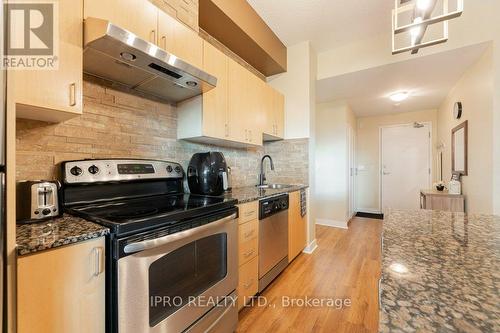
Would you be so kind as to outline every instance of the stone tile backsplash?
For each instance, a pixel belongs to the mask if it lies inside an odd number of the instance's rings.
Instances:
[[[84,112],[82,116],[58,124],[22,119],[18,119],[16,123],[17,164],[16,173],[17,180],[30,179],[53,179],[58,177],[57,165],[60,161],[89,158],[151,158],[176,161],[186,167],[193,153],[212,150],[222,151],[233,171],[233,187],[249,186],[257,184],[261,157],[266,153],[272,155],[276,169],[272,173],[266,160],[266,172],[269,182],[284,183],[308,183],[308,139],[288,140],[264,144],[262,148],[237,149],[198,144],[176,139],[177,116],[175,107],[105,87],[89,81],[84,81]]]

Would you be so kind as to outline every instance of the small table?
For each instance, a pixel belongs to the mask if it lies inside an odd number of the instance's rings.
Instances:
[[[465,198],[463,195],[453,194],[449,194],[447,190],[442,191],[438,191],[434,189],[427,190],[420,190],[420,203],[421,209],[436,210],[455,212],[465,212]]]

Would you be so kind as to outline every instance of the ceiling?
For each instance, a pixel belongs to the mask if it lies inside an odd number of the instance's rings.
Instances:
[[[250,4],[287,47],[303,41],[309,40],[314,48],[319,52],[343,45],[353,41],[365,39],[383,33],[391,33],[391,11],[395,1],[387,0],[264,0],[246,0]]]
[[[449,92],[466,70],[477,61],[488,47],[489,43],[482,43],[432,55],[424,56],[386,65],[317,81],[316,92],[316,98],[318,103],[340,100],[347,102],[357,116],[365,116],[395,113],[438,108]],[[397,105],[388,98],[390,94],[399,91],[407,91],[411,94],[408,99]]]

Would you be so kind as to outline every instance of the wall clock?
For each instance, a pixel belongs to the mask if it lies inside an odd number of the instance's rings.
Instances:
[[[462,115],[462,104],[461,102],[457,102],[454,104],[453,115],[455,119],[460,119]]]

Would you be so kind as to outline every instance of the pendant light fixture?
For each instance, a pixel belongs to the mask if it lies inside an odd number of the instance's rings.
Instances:
[[[449,11],[450,0],[394,0],[395,4],[392,15],[392,54],[397,54],[405,52],[417,53],[419,49],[446,42],[448,39],[448,21],[458,17],[463,13],[463,0],[451,0],[456,3],[455,10]],[[442,36],[424,42],[424,37],[429,27],[438,23],[442,23]],[[409,33],[409,45],[397,46],[396,37]],[[434,14],[437,10],[438,14]]]

